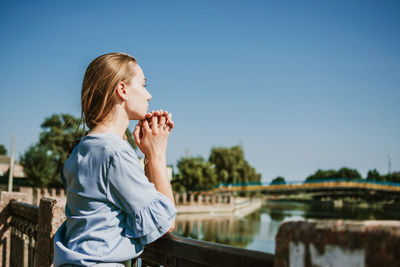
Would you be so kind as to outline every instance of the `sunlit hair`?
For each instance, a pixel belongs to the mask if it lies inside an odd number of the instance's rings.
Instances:
[[[135,75],[132,67],[138,63],[135,58],[125,53],[108,53],[95,58],[89,65],[86,70],[82,85],[81,98],[81,119],[84,127],[87,126],[90,130],[103,121],[106,116],[110,113],[116,102],[116,96],[115,89],[120,82],[124,82],[127,84]]]

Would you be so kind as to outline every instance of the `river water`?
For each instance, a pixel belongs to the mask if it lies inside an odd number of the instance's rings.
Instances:
[[[262,206],[262,208],[253,213],[241,218],[229,215],[211,215],[207,214],[199,215],[178,215],[176,219],[176,228],[173,234],[181,236],[244,248],[271,253],[274,253],[275,247],[275,236],[281,223],[290,220],[323,219],[374,220],[400,220],[400,209],[363,208],[352,206],[347,206],[340,208],[336,208],[331,205],[312,203],[288,202],[270,201]]]

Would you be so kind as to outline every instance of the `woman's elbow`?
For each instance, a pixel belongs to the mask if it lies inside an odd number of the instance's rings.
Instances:
[[[175,228],[175,221],[174,221],[171,227],[167,233],[165,235],[171,234],[174,230]]]

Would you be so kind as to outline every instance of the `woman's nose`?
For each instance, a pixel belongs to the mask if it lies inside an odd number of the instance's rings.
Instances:
[[[147,98],[148,101],[152,99],[152,98],[151,94],[147,92],[148,95]]]

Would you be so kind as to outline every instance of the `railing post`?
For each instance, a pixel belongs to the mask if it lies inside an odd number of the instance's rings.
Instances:
[[[27,195],[27,203],[32,204],[33,204],[33,188],[31,187],[20,186],[19,191],[19,192],[24,193]]]
[[[60,189],[60,198],[64,198],[65,196],[65,190],[64,189]]]
[[[187,192],[183,193],[183,205],[186,205],[187,203],[187,193],[185,193]]]
[[[45,267],[51,267],[53,260],[53,241],[54,235],[58,228],[62,223],[65,219],[64,210],[60,207],[61,202],[57,205],[57,200],[45,197],[40,200],[39,211],[38,223],[37,242],[37,249],[36,266]]]
[[[50,190],[51,194],[51,197],[57,197],[56,190],[56,188],[51,188],[51,192]]]
[[[41,196],[46,197],[50,196],[49,195],[48,190],[47,188],[43,188],[43,195]]]
[[[179,205],[180,204],[179,201],[180,194],[179,193],[175,193],[174,197],[175,201],[175,205]]]
[[[194,197],[195,197],[193,193],[191,193],[190,196],[190,205],[193,205],[195,202]]]
[[[223,204],[223,196],[221,195],[219,195],[217,200],[218,204]]]
[[[36,194],[35,203],[33,203],[37,206],[39,206],[41,197],[41,188],[36,188],[35,190]]]

